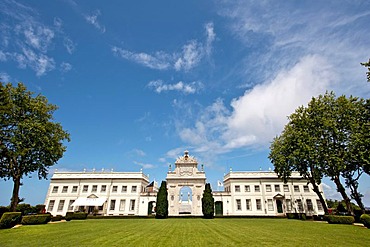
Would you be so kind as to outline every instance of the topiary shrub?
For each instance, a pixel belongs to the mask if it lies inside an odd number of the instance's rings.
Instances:
[[[290,219],[296,219],[297,218],[296,214],[292,213],[286,213],[287,218]]]
[[[67,212],[65,218],[66,221],[69,221],[73,219],[73,216],[74,212]]]
[[[52,223],[53,222],[58,221],[60,221],[64,218],[63,217],[62,215],[57,215],[51,218]]]
[[[362,214],[360,218],[360,219],[364,225],[366,227],[370,229],[370,215],[368,214]]]
[[[51,219],[51,215],[49,214],[41,214],[37,215],[31,215],[23,216],[22,219],[21,224],[24,225],[31,225],[44,224],[48,223]]]
[[[333,224],[352,224],[356,221],[355,220],[353,216],[343,216],[333,215],[329,215],[325,218],[327,218],[328,223]]]
[[[22,217],[21,212],[5,212],[2,216],[0,220],[0,228],[4,229],[5,228],[11,228],[15,226],[15,225],[20,223]]]

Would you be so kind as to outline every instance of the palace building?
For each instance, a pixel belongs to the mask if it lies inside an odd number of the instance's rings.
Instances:
[[[73,172],[60,172],[56,171],[52,177],[45,201],[46,211],[54,215],[63,215],[71,211],[84,211],[90,214],[103,215],[129,215],[144,216],[154,214],[158,184],[154,181],[150,182],[149,177],[141,172],[115,172],[111,171]],[[230,171],[223,179],[223,191],[212,191],[215,202],[215,214],[229,216],[283,216],[287,213],[304,213],[309,216],[324,214],[322,206],[316,194],[303,178],[297,173],[293,173],[288,183],[284,183],[278,178],[276,173],[271,171],[239,172]],[[197,160],[186,151],[176,160],[174,169],[170,166],[166,178],[168,194],[169,216],[191,215],[196,216],[202,216],[202,209],[201,200],[206,181],[206,177],[202,164],[199,168]]]

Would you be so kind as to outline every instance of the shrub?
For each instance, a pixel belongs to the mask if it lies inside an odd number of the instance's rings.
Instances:
[[[362,214],[360,218],[365,227],[366,227],[370,229],[370,215],[368,214]]]
[[[5,212],[2,216],[0,220],[0,228],[11,228],[15,226],[16,224],[20,223],[22,217],[20,212]]]
[[[328,223],[333,224],[352,224],[356,221],[355,220],[353,216],[343,216],[333,215],[330,215],[326,216]]]
[[[290,219],[296,219],[296,214],[292,213],[286,213],[287,218]]]
[[[74,212],[67,212],[65,218],[66,221],[69,221],[73,219],[73,216]]]
[[[9,207],[1,206],[0,207],[0,219],[5,212],[9,212]]]
[[[82,220],[86,219],[88,214],[84,212],[67,212],[66,216],[65,217],[66,221],[69,221],[73,219],[74,220]]]
[[[51,221],[55,222],[56,221],[60,221],[64,218],[63,217],[62,215],[57,215],[53,217],[52,216]]]
[[[29,225],[44,224],[48,223],[51,219],[51,215],[49,214],[40,214],[36,215],[31,215],[23,216],[22,219],[21,223],[24,225]]]

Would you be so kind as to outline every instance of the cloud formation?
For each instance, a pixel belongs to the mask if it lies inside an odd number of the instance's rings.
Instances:
[[[91,24],[102,33],[105,33],[106,29],[104,25],[101,24],[98,20],[98,18],[101,14],[100,10],[97,10],[92,13],[93,14],[88,15],[84,15],[85,20],[90,24]]]
[[[185,94],[193,94],[198,92],[203,88],[203,84],[200,82],[194,82],[187,84],[180,81],[178,83],[172,84],[166,84],[161,80],[155,80],[157,81],[153,81],[149,82],[147,86],[150,88],[153,88],[155,92],[159,93],[167,91],[176,91],[181,92]]]
[[[282,71],[272,80],[263,83],[246,92],[241,96],[232,100],[230,106],[226,106],[221,99],[216,100],[213,104],[204,109],[196,120],[194,126],[179,129],[179,136],[185,142],[195,147],[195,152],[207,152],[222,153],[231,151],[235,149],[253,147],[267,147],[274,136],[280,133],[287,121],[287,117],[300,105],[306,105],[312,97],[324,92],[327,87],[332,83],[335,76],[327,62],[324,58],[317,56],[306,56],[289,70]]]
[[[114,46],[112,49],[113,54],[121,57],[128,60],[139,64],[152,69],[163,70],[170,69],[174,69],[177,71],[188,71],[198,65],[203,58],[210,55],[212,51],[212,45],[215,39],[216,35],[214,31],[213,23],[207,23],[205,26],[206,41],[203,43],[196,40],[192,40],[188,41],[185,45],[183,45],[180,53],[176,52],[171,53],[167,53],[163,51],[158,51],[151,54],[140,52],[139,53],[130,51]]]

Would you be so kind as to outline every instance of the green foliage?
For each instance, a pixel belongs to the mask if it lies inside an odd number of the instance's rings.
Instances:
[[[24,225],[31,225],[44,224],[48,223],[51,219],[52,218],[50,214],[40,214],[38,215],[27,215],[22,217],[21,224]]]
[[[358,181],[363,172],[368,172],[370,164],[370,104],[368,100],[352,97],[346,98],[345,96],[335,97],[334,93],[327,93],[316,98],[312,98],[307,107],[300,106],[289,118],[289,122],[285,127],[281,135],[275,138],[271,144],[269,157],[275,168],[275,172],[286,182],[291,175],[292,171],[297,171],[313,185],[315,191],[323,205],[326,215],[328,212],[323,199],[321,193],[316,185],[321,183],[322,176],[327,176],[336,184],[338,192],[340,192],[345,201],[348,212],[352,213],[350,199],[347,195],[344,187],[341,182],[341,176],[345,179],[346,185],[350,190],[352,198],[355,199],[359,206],[363,209],[361,199],[362,195],[358,191]]]
[[[62,215],[55,215],[57,216],[53,216],[51,219],[52,222],[59,221],[60,221],[64,218],[63,217]]]
[[[328,223],[333,224],[353,224],[355,222],[355,218],[352,216],[345,216],[331,215],[327,215],[326,218],[328,222]]]
[[[368,68],[367,77],[367,81],[370,82],[370,58],[369,61],[364,63],[361,63],[362,66],[363,64],[363,66]]]
[[[73,219],[74,212],[67,212],[65,218],[66,221],[69,221]]]
[[[22,216],[20,212],[5,212],[2,216],[0,220],[0,229],[9,228],[11,228],[15,226],[15,225],[20,223]]]
[[[360,219],[364,225],[366,227],[370,229],[370,215],[368,214],[362,214],[360,218]]]
[[[0,219],[5,212],[9,212],[9,207],[1,206],[0,207]]]
[[[86,219],[88,214],[84,212],[67,212],[65,218],[66,221],[75,220],[82,220]]]
[[[168,195],[166,181],[162,181],[161,185],[157,194],[156,207],[156,216],[154,216],[158,219],[163,219],[168,217]]]
[[[49,167],[55,164],[63,155],[66,149],[63,143],[65,140],[69,141],[69,134],[63,130],[61,125],[53,121],[53,114],[57,107],[48,103],[47,98],[41,95],[34,96],[32,92],[28,91],[24,85],[20,83],[15,87],[10,83],[6,84],[0,83],[0,178],[9,179],[13,180],[14,184],[11,202],[11,211],[15,211],[16,207],[19,202],[19,189],[21,185],[21,180],[23,176],[37,172],[39,179],[47,177]]]
[[[203,191],[202,204],[202,212],[205,218],[209,219],[214,218],[214,199],[212,193],[211,187],[209,183],[206,183],[204,193]]]

